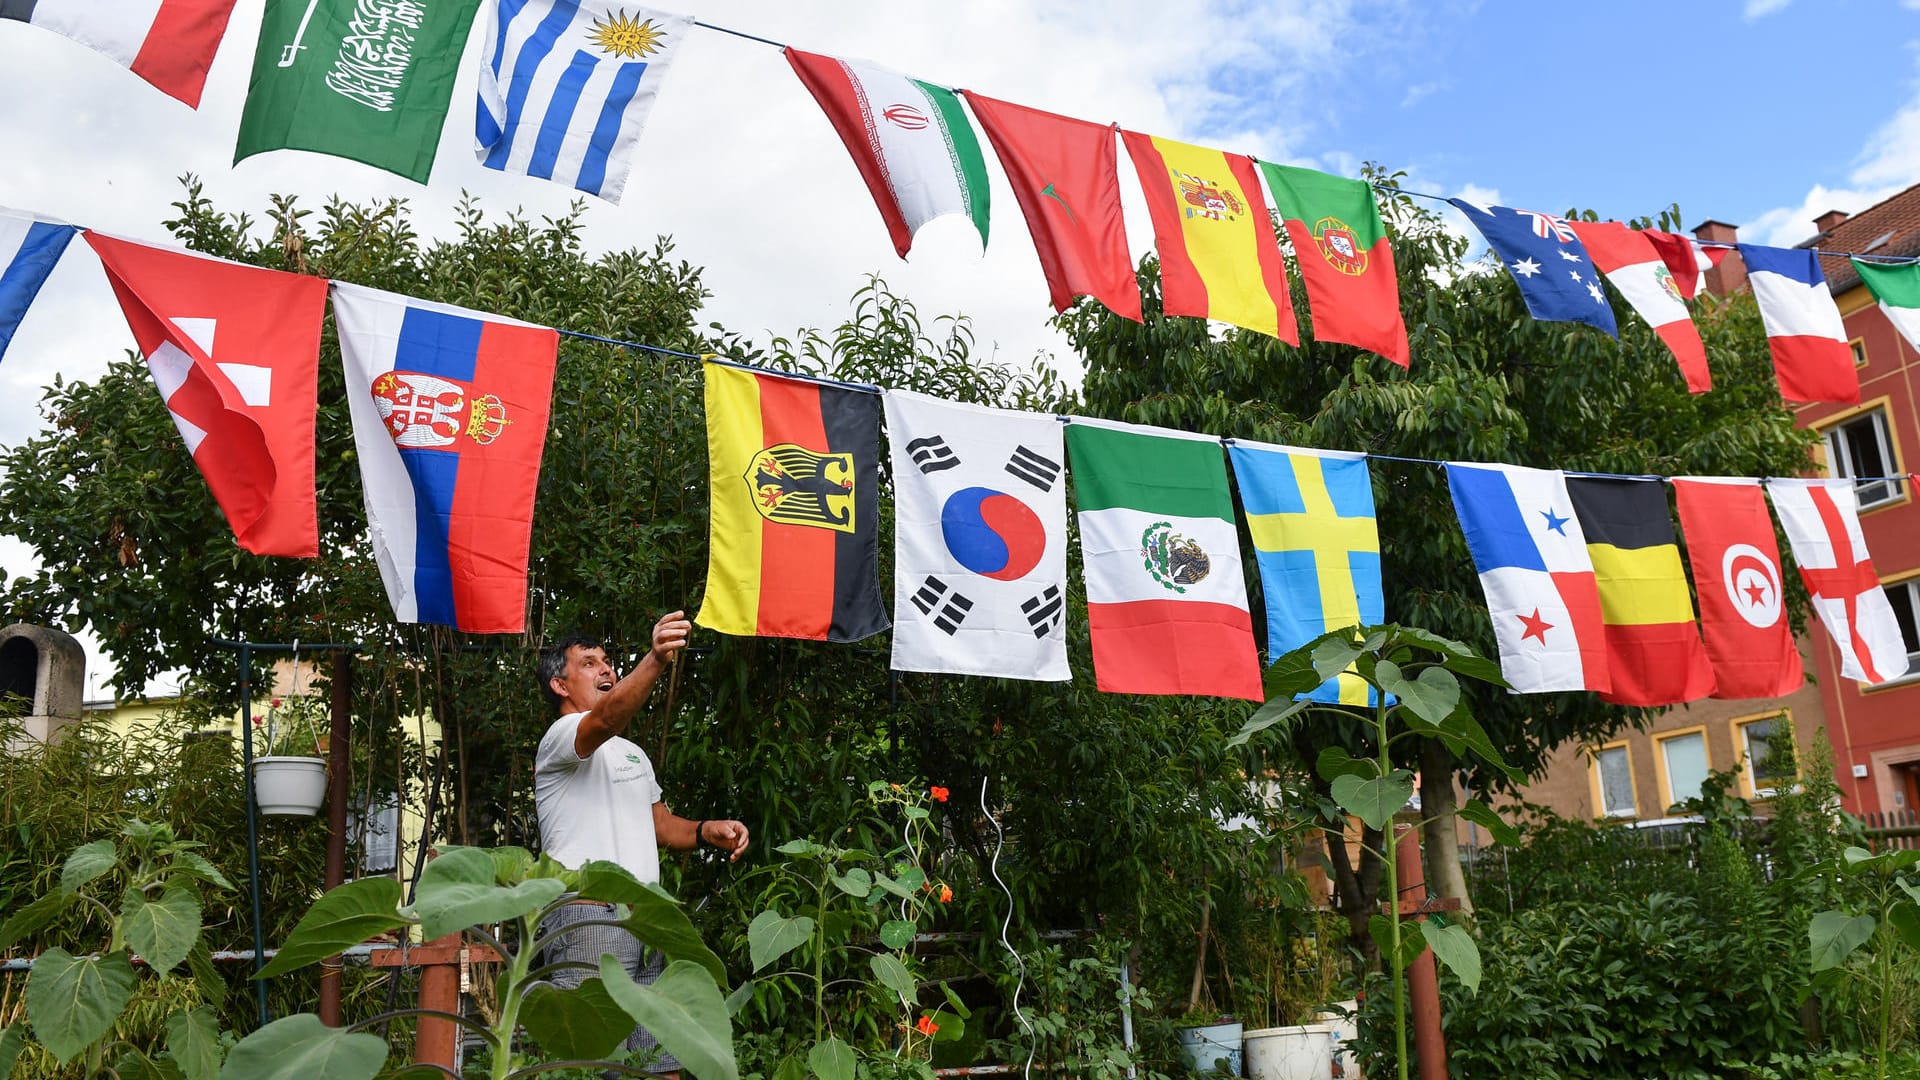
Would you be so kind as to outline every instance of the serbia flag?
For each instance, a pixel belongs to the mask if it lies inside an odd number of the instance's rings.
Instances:
[[[519,633],[524,627],[531,523],[542,451],[548,423],[558,338],[557,331],[453,306],[336,282],[331,287],[374,551],[397,620],[442,624],[473,633]]]

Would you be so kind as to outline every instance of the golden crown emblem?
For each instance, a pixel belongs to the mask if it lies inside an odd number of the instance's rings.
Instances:
[[[477,444],[484,446],[496,440],[511,422],[507,417],[503,403],[495,395],[486,394],[471,402],[466,434]]]

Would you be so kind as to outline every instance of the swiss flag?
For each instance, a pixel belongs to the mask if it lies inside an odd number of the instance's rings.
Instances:
[[[313,558],[318,549],[314,479],[314,432],[319,341],[327,286],[326,279],[263,269],[177,250],[159,248],[89,232],[85,238],[98,254],[156,384],[188,448],[242,547],[256,554]]]
[[[1793,692],[1803,684],[1803,668],[1785,612],[1782,563],[1760,481],[1749,478],[1677,478],[1672,482],[1698,598],[1704,639],[1717,687],[1714,697],[1724,699],[1777,697]]]

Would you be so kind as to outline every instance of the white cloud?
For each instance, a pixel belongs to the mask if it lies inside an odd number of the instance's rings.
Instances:
[[[1770,209],[1741,226],[1740,237],[1747,242],[1790,247],[1815,235],[1814,218],[1832,209],[1854,214],[1912,185],[1920,176],[1920,84],[1908,101],[1869,137],[1843,187],[1830,188],[1816,183],[1798,205]]]
[[[1400,103],[1402,108],[1409,108],[1427,97],[1450,88],[1451,84],[1447,81],[1430,81],[1408,86]]]
[[[1786,8],[1793,0],[1747,0],[1743,10],[1743,18],[1750,20],[1755,20],[1775,13]]]

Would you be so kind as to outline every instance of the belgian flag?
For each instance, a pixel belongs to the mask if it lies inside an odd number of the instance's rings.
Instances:
[[[1668,508],[1664,485],[1657,480],[1568,476],[1566,483],[1594,568],[1600,596],[1605,644],[1612,686],[1602,699],[1622,705],[1663,706],[1704,698],[1716,689],[1711,666],[1697,629],[1691,597]]]
[[[696,622],[726,634],[852,642],[889,627],[878,580],[878,482],[880,397],[874,392],[709,361],[704,367],[711,484],[710,549],[706,592]]]

